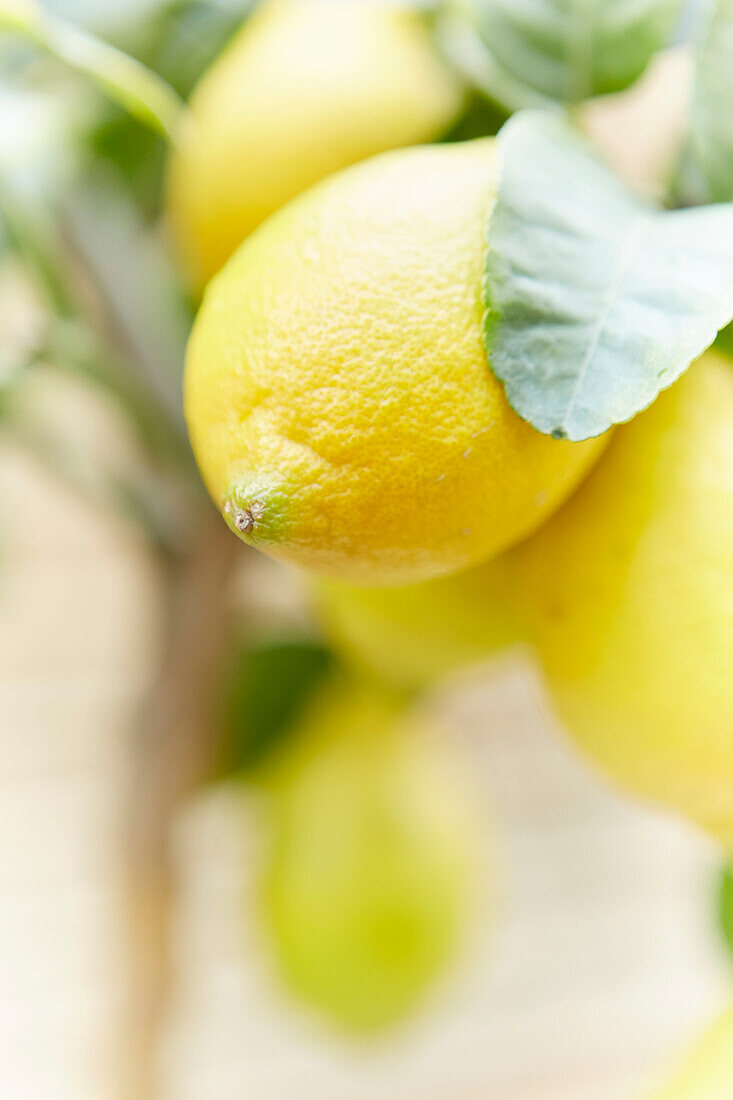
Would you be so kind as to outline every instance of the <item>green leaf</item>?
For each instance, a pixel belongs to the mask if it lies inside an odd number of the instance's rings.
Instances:
[[[514,111],[529,108],[551,109],[557,107],[556,102],[528,85],[522,78],[518,78],[502,65],[481,36],[472,19],[458,6],[456,11],[452,5],[445,8],[440,7],[433,17],[433,30],[440,50],[455,70],[460,73],[466,84],[506,117]]]
[[[628,87],[641,75],[654,53],[668,43],[682,6],[679,0],[578,0],[469,0],[473,16],[487,48],[510,79],[527,85],[539,94],[563,103],[576,103],[593,95],[610,93]]]
[[[719,912],[720,924],[726,944],[733,956],[733,865],[728,864],[724,869],[720,879],[719,898]]]
[[[165,79],[180,96],[187,97],[203,73],[219,54],[233,33],[248,15],[253,0],[172,0],[144,10],[142,19],[134,22],[132,27],[125,21],[125,35],[114,43]],[[165,143],[155,131],[141,125],[128,113],[111,103],[89,135],[89,144],[94,156],[113,165],[123,176],[137,204],[149,221],[159,217],[164,196],[163,181],[167,151]]]
[[[489,222],[485,290],[485,342],[492,369],[504,384],[510,405],[541,432],[579,441],[597,435],[643,410],[715,340],[718,331],[733,318],[733,204],[682,211],[664,211],[637,197],[600,163],[570,124],[558,115],[531,111],[514,115],[499,135],[502,168],[496,204]]]
[[[255,767],[288,733],[310,695],[332,669],[333,659],[329,651],[320,643],[304,640],[283,640],[264,643],[252,648],[244,648],[237,654],[228,679],[224,717],[226,753],[224,769],[227,773]]]
[[[714,346],[728,357],[733,358],[733,326],[729,325],[720,331]]]
[[[689,131],[684,145],[677,189],[681,200],[687,204],[733,200],[733,114],[730,109],[733,102],[733,0],[713,0],[696,49],[696,77],[690,112]]]
[[[91,79],[102,91],[136,118],[172,140],[181,118],[183,103],[169,85],[156,74],[126,54],[80,29],[51,16],[34,0],[0,0],[0,31],[12,31],[20,34],[73,69]]]
[[[141,25],[138,44],[131,52],[143,63],[158,73],[183,97],[188,97],[203,73],[219,55],[233,34],[250,15],[258,0],[172,0],[152,10],[149,18]]]

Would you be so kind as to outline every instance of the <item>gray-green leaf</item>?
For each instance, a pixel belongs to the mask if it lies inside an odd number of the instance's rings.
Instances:
[[[668,43],[682,5],[679,0],[506,0],[470,0],[476,21],[486,45],[504,70],[539,93],[560,102],[574,103],[594,95],[618,91],[630,85],[640,76],[655,52]]]
[[[485,289],[485,341],[491,367],[504,384],[510,405],[541,432],[575,441],[595,436],[642,411],[714,341],[719,330],[733,318],[733,203],[681,211],[664,211],[637,197],[600,163],[569,122],[554,114],[527,110],[512,117],[499,134],[502,168],[497,201],[489,223]]]
[[[733,77],[733,0],[713,0],[697,46],[695,84],[690,112],[689,131],[684,145],[677,188],[683,201],[695,203],[729,201],[733,198]]]

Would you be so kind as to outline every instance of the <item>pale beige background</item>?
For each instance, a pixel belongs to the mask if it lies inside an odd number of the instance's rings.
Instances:
[[[225,788],[198,796],[182,816],[175,841],[181,888],[176,926],[176,993],[160,1058],[162,1100],[444,1100],[615,1100],[633,1096],[639,1081],[725,1000],[728,971],[715,933],[712,894],[719,858],[711,846],[679,823],[625,801],[602,787],[566,749],[539,708],[530,671],[511,667],[491,686],[477,678],[436,700],[448,733],[476,767],[498,865],[487,889],[499,898],[489,930],[432,1005],[397,1039],[361,1049],[335,1043],[273,990],[253,929],[246,929],[244,895],[251,878],[251,831],[256,809]],[[119,821],[135,706],[148,677],[156,639],[156,578],[141,546],[127,527],[81,503],[14,451],[0,454],[0,492],[4,531],[0,636],[0,1095],[22,1100],[121,1100],[127,1015]]]

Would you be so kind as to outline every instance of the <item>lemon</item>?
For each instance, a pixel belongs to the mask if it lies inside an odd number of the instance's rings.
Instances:
[[[200,289],[258,224],[292,197],[331,172],[387,149],[429,141],[441,136],[461,114],[464,103],[464,87],[435,53],[423,16],[401,4],[361,0],[264,0],[201,80],[190,101],[191,118],[181,132],[168,174],[168,207],[175,243],[193,284]]]
[[[516,552],[515,591],[522,594],[530,633],[534,636],[557,709],[572,736],[588,755],[627,789],[683,812],[727,843],[733,843],[733,366],[716,354],[708,353],[649,409],[617,432],[601,462],[567,505],[537,534]]]
[[[310,585],[316,616],[329,641],[354,665],[396,688],[411,690],[423,688],[449,673],[486,660],[521,639],[517,615],[512,604],[507,554],[472,569],[414,585],[382,588],[356,586],[319,577]]]
[[[645,1100],[729,1100],[733,1094],[733,1010],[729,1010],[709,1031],[692,1051],[669,1083],[660,1091],[645,1094]]]
[[[409,584],[474,564],[512,544],[541,523],[579,481],[603,445],[603,439],[571,444],[541,434],[514,413],[489,365],[482,340],[482,285],[486,225],[495,196],[498,158],[492,138],[462,144],[420,147],[383,154],[325,180],[274,215],[247,241],[209,287],[190,340],[186,368],[186,412],[192,444],[210,494],[245,541],[295,565],[362,584]]]
[[[430,728],[419,717],[403,715],[391,695],[336,677],[316,694],[298,723],[284,757],[271,763],[272,843],[263,872],[261,894],[263,925],[280,972],[293,993],[339,1027],[361,1032],[385,1028],[413,1011],[458,951],[473,920],[480,863],[479,820],[467,809],[466,789]]]

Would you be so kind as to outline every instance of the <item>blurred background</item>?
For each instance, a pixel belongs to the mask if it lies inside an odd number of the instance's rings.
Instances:
[[[635,1097],[669,1056],[724,1005],[731,969],[718,914],[722,856],[707,839],[678,820],[620,796],[583,765],[556,733],[529,657],[516,652],[439,679],[414,702],[470,779],[480,854],[478,901],[464,945],[412,1013],[377,1036],[345,1035],[310,1009],[279,976],[258,912],[258,877],[266,828],[262,786],[245,780],[252,750],[254,697],[267,681],[264,727],[313,655],[327,652],[302,578],[245,549],[226,529],[199,487],[182,428],[179,379],[196,297],[182,277],[164,207],[165,139],[56,57],[19,35],[0,33],[0,1081],[0,1093],[15,1100],[331,1100],[618,1100]],[[705,15],[700,4],[680,12],[668,41],[630,88],[582,103],[583,124],[624,177],[646,192],[662,194],[686,128],[692,89],[693,29]],[[185,98],[249,12],[243,0],[46,0],[47,11],[139,58]],[[464,124],[492,133],[511,108],[473,90]],[[296,653],[258,672],[251,655]]]

